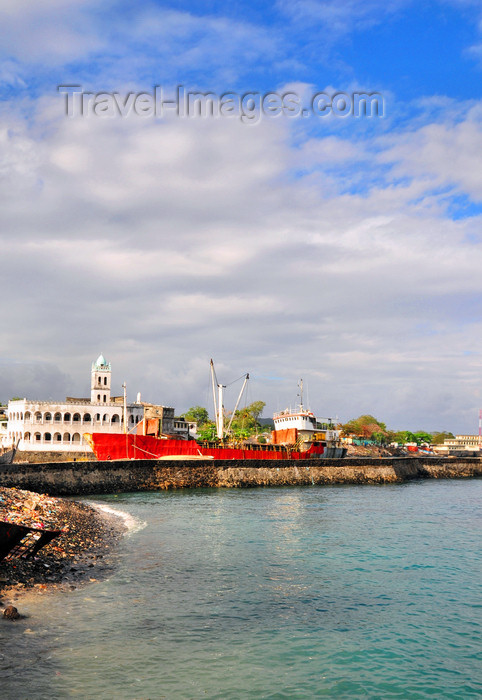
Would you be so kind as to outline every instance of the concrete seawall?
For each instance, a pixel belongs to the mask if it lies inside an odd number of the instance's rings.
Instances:
[[[0,465],[0,487],[14,487],[61,496],[68,495],[81,495],[183,488],[210,487],[240,487],[341,484],[374,484],[399,483],[414,479],[433,478],[470,478],[482,476],[482,458],[438,458],[404,457],[400,458],[377,458],[315,459],[306,462],[264,461],[253,460],[248,462],[222,460],[210,461],[158,461],[152,460],[101,462],[56,462],[40,464],[24,464]]]

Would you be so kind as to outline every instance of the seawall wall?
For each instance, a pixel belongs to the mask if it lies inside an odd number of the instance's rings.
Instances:
[[[397,483],[415,479],[430,478],[470,478],[482,476],[482,458],[438,458],[404,457],[400,458],[377,458],[315,459],[309,461],[288,464],[284,461],[253,461],[246,462],[222,460],[190,461],[168,460],[57,462],[38,464],[24,464],[0,465],[0,486],[24,489],[61,496],[72,495],[84,495],[183,488],[210,487],[241,487],[342,484],[374,484]]]

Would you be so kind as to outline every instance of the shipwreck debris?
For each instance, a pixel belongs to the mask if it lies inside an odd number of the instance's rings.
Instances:
[[[0,521],[0,561],[15,558],[31,558],[35,556],[39,550],[61,534],[62,530],[49,530],[30,527],[9,522],[4,522]]]

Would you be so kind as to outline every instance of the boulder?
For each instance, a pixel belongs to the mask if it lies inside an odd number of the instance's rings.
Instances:
[[[10,605],[5,608],[3,615],[6,619],[14,620],[18,619],[22,617],[18,612],[17,608],[12,605]]]

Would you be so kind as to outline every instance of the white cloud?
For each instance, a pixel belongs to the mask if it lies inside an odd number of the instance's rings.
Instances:
[[[180,75],[188,76],[194,87],[200,71],[205,75],[211,75],[211,88],[229,88],[243,76],[261,71],[264,64],[276,58],[282,46],[281,36],[271,29],[239,19],[164,8],[149,2],[134,6],[124,0],[110,0],[101,7],[93,0],[40,0],[34,3],[24,0],[0,0],[0,24],[2,31],[0,84],[30,86],[47,76],[50,88],[54,73],[59,84],[72,82],[72,77],[81,75],[84,87],[94,87],[97,91],[138,86],[144,80],[146,89],[155,84],[176,84]]]
[[[482,171],[479,166],[482,147],[482,121],[477,109],[465,121],[455,124],[430,124],[413,133],[408,133],[401,138],[395,137],[393,147],[384,151],[380,156],[381,162],[394,162],[394,175],[428,178],[431,187],[452,186],[459,192],[467,194],[475,201],[482,202]]]
[[[411,4],[413,0],[393,0],[388,3],[383,0],[366,0],[362,2],[358,0],[278,0],[278,8],[295,22],[306,24],[316,23],[325,27],[331,34],[328,40],[333,40],[337,35],[341,35],[360,27],[366,28],[383,21],[386,17],[396,13],[401,9]]]
[[[1,240],[3,284],[9,299],[3,309],[5,359],[0,399],[17,393],[46,398],[54,393],[81,395],[88,390],[89,363],[101,350],[112,361],[119,386],[125,377],[132,395],[141,389],[146,399],[174,403],[179,410],[203,402],[209,358],[216,358],[228,379],[248,370],[259,378],[252,397],[268,400],[267,412],[292,400],[299,375],[307,379],[314,410],[347,418],[369,410],[395,427],[467,429],[481,398],[474,389],[480,372],[481,314],[480,242],[473,235],[480,229],[480,216],[453,221],[447,214],[447,187],[478,200],[481,188],[475,159],[481,145],[476,109],[453,121],[359,141],[342,136],[293,141],[290,121],[264,121],[252,127],[235,120],[117,120],[56,118],[53,104],[44,100],[33,115],[3,112],[0,125],[3,181]],[[30,366],[34,358],[46,369],[30,392],[17,366]],[[51,362],[58,357],[69,362],[60,381],[51,385]],[[361,193],[356,186],[356,165],[370,184]],[[14,390],[6,369],[14,360],[19,388]],[[281,380],[262,379],[275,373]]]
[[[33,3],[28,0],[0,0],[0,25],[2,29],[2,54],[23,62],[31,62],[40,61],[44,64],[63,62],[81,57],[88,53],[100,49],[104,44],[100,35],[95,30],[95,18],[89,12],[96,3],[92,0],[43,0]]]

